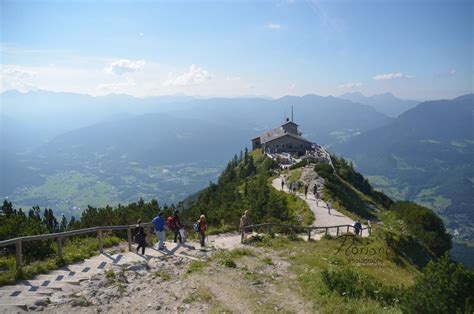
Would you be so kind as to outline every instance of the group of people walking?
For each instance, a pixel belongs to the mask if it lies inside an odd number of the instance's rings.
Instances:
[[[178,210],[177,210],[165,220],[163,212],[160,212],[157,216],[153,218],[152,223],[154,230],[158,240],[157,249],[160,250],[166,250],[165,241],[166,231],[172,232],[174,236],[174,243],[178,242],[182,244],[186,242],[186,234],[183,223],[181,221]],[[141,220],[138,220],[135,229],[135,241],[137,244],[137,254],[141,248],[143,256],[145,253],[145,247],[147,246],[145,230],[141,224]],[[193,230],[199,234],[201,247],[205,247],[205,240],[207,227],[205,217],[204,215],[200,215],[199,219],[193,224]]]
[[[151,220],[158,239],[157,250],[165,250],[165,237],[166,231],[172,232],[174,236],[174,243],[184,243],[186,240],[186,233],[184,229],[184,225],[181,221],[178,209],[174,213],[165,220],[163,211]],[[145,249],[147,245],[146,238],[146,234],[140,220],[138,220],[135,230],[135,241],[137,244],[137,254],[141,248],[143,254],[145,254]],[[193,230],[199,234],[201,248],[205,246],[206,231],[207,229],[205,217],[204,215],[200,215],[199,219],[193,224]],[[251,225],[249,211],[246,210],[240,220],[240,224],[239,228],[243,235],[252,231],[245,227]],[[315,183],[312,190],[317,206],[319,206],[319,200],[321,200],[321,195],[317,185]],[[300,187],[300,182],[292,182],[288,187],[290,192],[295,193]],[[353,225],[356,236],[358,235],[362,229],[362,225],[358,219]],[[306,200],[309,189],[309,184],[304,184],[304,194]],[[331,214],[332,205],[330,199],[327,203],[328,214]],[[282,176],[281,179],[281,190],[284,191],[285,182]]]
[[[321,194],[316,183],[315,185],[314,183],[312,191],[316,202],[316,206],[319,206],[319,202],[321,199]],[[362,229],[362,225],[360,221],[361,220],[356,220],[353,225],[355,235],[359,235],[361,233]],[[288,189],[290,193],[295,193],[298,188],[299,190],[300,184],[300,182],[293,182],[288,185]],[[332,200],[328,200],[326,204],[326,207],[328,211],[328,214],[331,215],[332,204]],[[304,194],[306,200],[309,192],[309,184],[305,182],[304,189]],[[281,191],[285,190],[284,189],[285,183],[283,175],[280,176],[281,180]],[[245,217],[243,216],[241,220],[241,231],[242,229],[242,219]],[[370,225],[370,220],[369,223]]]

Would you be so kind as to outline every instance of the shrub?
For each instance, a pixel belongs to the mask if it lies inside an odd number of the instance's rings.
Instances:
[[[446,252],[450,250],[452,246],[451,237],[447,231],[441,218],[435,214],[432,210],[414,203],[406,201],[399,201],[393,205],[390,209],[394,211],[400,219],[402,219],[409,232],[414,236],[437,256],[440,257]]]
[[[330,234],[328,233],[329,234],[325,234],[320,238],[326,240],[331,240],[335,238]]]
[[[422,275],[415,280],[415,284],[406,291],[404,300],[402,304],[402,310],[406,313],[472,313],[474,309],[474,298],[473,294],[474,288],[474,272],[466,269],[463,265],[453,262],[446,253],[438,262],[430,262],[425,268]]]
[[[386,286],[371,278],[366,275],[355,272],[348,268],[346,268],[341,271],[333,271],[323,270],[321,273],[322,280],[326,287],[329,291],[338,293],[341,296],[351,298],[369,298],[377,301],[384,305],[393,305],[399,302],[402,289],[395,287]]]

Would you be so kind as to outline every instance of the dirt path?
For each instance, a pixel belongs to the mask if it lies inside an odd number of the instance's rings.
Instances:
[[[306,201],[306,202],[314,214],[315,216],[315,220],[312,225],[316,227],[322,227],[342,225],[353,225],[354,221],[350,218],[346,216],[338,211],[334,209],[328,210],[328,206],[324,201],[320,200],[316,200],[315,196],[310,192],[309,192],[306,199],[303,193],[296,193],[297,196]],[[276,190],[281,190],[282,177],[280,176],[272,181],[272,185]],[[305,167],[303,170],[302,177],[309,175],[308,171],[303,171],[307,169]],[[288,188],[285,183],[283,190],[284,192],[289,193]],[[316,183],[312,183],[313,185]]]

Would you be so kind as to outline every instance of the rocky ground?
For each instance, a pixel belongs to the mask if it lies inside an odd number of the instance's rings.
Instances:
[[[81,283],[81,289],[50,303],[43,303],[29,306],[27,310],[55,313],[99,313],[103,312],[136,313],[152,312],[173,313],[224,313],[290,312],[307,313],[312,311],[291,284],[291,280],[294,276],[288,268],[289,262],[275,251],[252,247],[231,250],[209,249],[202,251],[201,261],[175,256],[149,259],[134,263],[118,265]]]

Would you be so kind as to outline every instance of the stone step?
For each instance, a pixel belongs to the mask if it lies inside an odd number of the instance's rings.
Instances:
[[[46,295],[53,292],[57,291],[57,289],[52,289],[48,287],[35,286],[21,285],[7,285],[9,286],[4,286],[0,287],[0,292],[3,296],[3,293],[16,291],[35,292]]]
[[[81,273],[77,273],[73,276],[58,274],[51,273],[51,274],[42,275],[38,275],[33,278],[32,280],[44,281],[57,282],[71,282],[82,281],[90,279],[91,275],[86,273],[87,274]]]
[[[66,268],[64,268],[61,270],[68,272],[66,271],[73,272],[75,275],[70,277],[74,277],[78,276],[79,277],[88,275],[88,276],[96,274],[101,272],[106,269],[106,268],[108,264],[106,262],[103,262],[99,263],[87,263],[79,265],[70,265]]]
[[[0,297],[2,301],[0,301],[0,303],[6,298],[16,298],[20,297],[37,298],[48,297],[52,296],[53,292],[54,291],[47,291],[41,290],[33,291],[17,289],[14,289],[10,291],[6,290],[0,290]]]
[[[78,286],[82,280],[75,280],[61,281],[39,280],[24,280],[17,283],[19,285],[28,286],[41,287],[45,287],[56,290],[62,290],[62,288],[66,285],[71,285]]]

